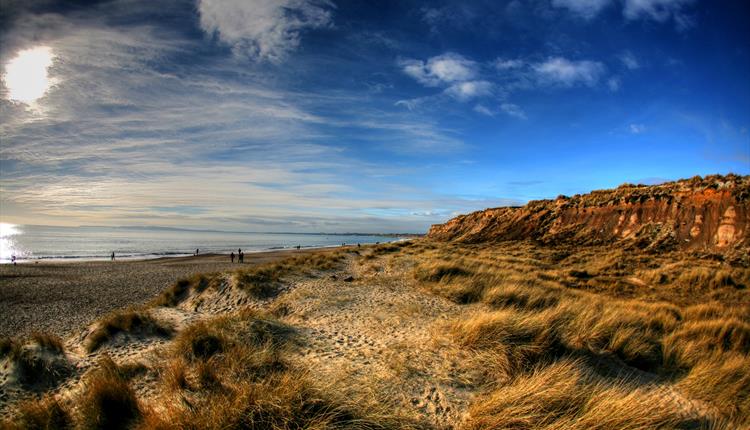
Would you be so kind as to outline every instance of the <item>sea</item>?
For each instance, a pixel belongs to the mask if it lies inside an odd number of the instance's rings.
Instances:
[[[332,247],[344,244],[365,244],[403,240],[401,237],[366,234],[286,233],[235,232],[131,227],[64,227],[25,225],[0,223],[0,263],[10,263],[13,256],[20,262],[35,260],[78,261],[107,260],[113,251],[118,259],[145,259],[193,255],[198,249],[200,254],[209,253],[227,253],[241,249],[245,252],[256,252],[289,249],[298,247],[305,248]]]

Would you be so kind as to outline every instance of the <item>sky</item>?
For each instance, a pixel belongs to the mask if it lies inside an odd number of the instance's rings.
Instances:
[[[750,174],[750,3],[745,1],[655,0],[402,1],[256,0],[122,0],[98,1],[0,0],[0,222],[19,224],[133,226],[142,225],[244,231],[335,232],[421,232],[460,213],[613,187],[626,182],[649,184],[706,174]]]

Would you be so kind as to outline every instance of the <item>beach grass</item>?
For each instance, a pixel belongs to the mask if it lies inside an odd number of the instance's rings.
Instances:
[[[113,339],[116,334],[123,333],[144,336],[153,336],[168,337],[174,333],[174,328],[168,323],[154,318],[148,310],[133,308],[113,312],[96,323],[93,331],[87,335],[85,348],[89,352],[95,351],[107,342]]]
[[[276,301],[277,291],[289,281],[340,282],[330,272],[362,268],[367,282],[343,283],[337,294],[314,299],[323,312],[345,312],[358,288],[408,291],[451,304],[458,312],[431,329],[432,340],[418,349],[445,348],[442,354],[461,354],[463,374],[428,383],[451,383],[473,393],[452,428],[474,429],[701,428],[726,429],[750,427],[750,303],[744,290],[747,268],[688,253],[648,256],[607,249],[545,247],[526,242],[480,245],[419,241],[362,248],[358,254],[347,250],[291,258],[221,274],[196,275],[166,292],[162,304],[179,304],[188,297],[233,286],[258,302],[199,320],[177,330],[163,327],[146,309],[129,309],[100,320],[87,342],[92,352],[121,332],[172,337],[158,362],[148,367],[133,362],[131,369],[106,358],[87,376],[73,408],[50,397],[21,406],[15,422],[57,422],[77,428],[97,428],[118,421],[132,428],[286,429],[309,428],[439,428],[447,423],[427,420],[423,409],[394,408],[393,392],[381,391],[381,378],[405,378],[394,386],[423,379],[437,364],[416,356],[408,343],[392,344],[381,352],[389,357],[387,369],[332,378],[299,356],[308,332],[286,319],[290,314],[299,325],[307,315],[293,313],[296,301],[309,300],[311,292],[287,295]],[[420,320],[430,309],[424,304],[401,302],[398,306],[371,310],[375,319],[397,318],[402,324]],[[129,381],[148,372],[155,397],[141,400]],[[20,354],[23,343],[14,339],[0,341],[0,355]],[[56,351],[59,340],[35,334],[33,342],[41,350]],[[690,267],[686,276],[679,270]]]

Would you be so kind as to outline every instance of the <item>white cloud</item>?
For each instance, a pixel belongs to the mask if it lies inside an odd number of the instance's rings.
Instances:
[[[473,110],[478,113],[488,116],[493,117],[497,114],[493,111],[484,105],[478,104],[474,106]]]
[[[684,12],[684,8],[696,0],[623,0],[623,16],[629,20],[648,19],[663,23],[673,18],[678,32],[694,27],[694,19]],[[552,0],[552,6],[568,9],[573,13],[585,19],[591,19],[598,15],[609,5],[620,3],[613,0]]]
[[[621,80],[619,77],[615,76],[610,78],[607,81],[607,87],[608,87],[610,91],[615,92],[619,91],[621,87]]]
[[[62,61],[54,61],[49,69],[50,77],[61,80],[43,99],[45,114],[35,115],[0,97],[0,157],[3,161],[0,201],[3,220],[39,223],[169,225],[253,229],[291,229],[311,231],[394,230],[423,231],[434,219],[411,220],[403,216],[365,216],[373,208],[395,208],[406,213],[443,205],[425,187],[402,193],[396,175],[419,175],[420,166],[400,166],[368,160],[334,142],[334,134],[346,141],[364,139],[390,153],[418,152],[431,154],[463,150],[460,134],[422,115],[399,112],[391,115],[363,103],[360,92],[318,93],[284,89],[280,70],[269,80],[244,61],[187,56],[198,51],[205,41],[185,39],[167,29],[146,25],[108,26],[84,13],[80,18],[57,15],[33,16],[18,22],[4,40],[12,53],[34,41],[50,46]],[[164,58],[195,58],[176,68],[160,67]],[[467,203],[444,203],[451,210],[467,211]],[[5,83],[0,79],[0,95],[6,95]]]
[[[647,130],[646,129],[645,125],[641,124],[635,124],[635,123],[629,125],[629,131],[633,134],[639,134],[643,133]]]
[[[404,72],[426,86],[435,86],[471,80],[478,74],[478,67],[476,63],[458,54],[452,53],[446,53],[431,58],[426,62],[419,60],[412,59],[400,61],[399,63]]]
[[[502,111],[511,116],[521,119],[527,119],[527,116],[524,110],[519,106],[515,104],[511,103],[504,103],[500,105]]]
[[[641,67],[640,63],[633,53],[629,51],[623,51],[619,56],[620,60],[627,69],[632,70],[637,69]]]
[[[497,58],[493,63],[494,67],[499,70],[506,70],[517,69],[523,67],[526,63],[521,60],[517,59],[507,59]]]
[[[282,60],[288,53],[297,48],[300,42],[300,33],[305,30],[329,26],[332,22],[331,4],[324,0],[198,0],[201,28],[210,35],[215,35],[221,41],[231,46],[234,52],[239,55],[246,55],[251,58],[278,61]]]
[[[687,14],[683,9],[695,1],[693,0],[625,0],[623,12],[625,18],[630,20],[643,19],[648,19],[662,23],[674,19],[675,27],[678,31],[685,31],[695,25],[694,18]]]
[[[491,94],[493,85],[487,81],[467,81],[454,84],[447,88],[445,93],[459,100],[464,101],[474,98],[489,95]]]
[[[611,3],[611,0],[552,0],[552,5],[558,7],[566,8],[577,15],[585,19],[590,19],[599,14],[601,10]]]
[[[673,16],[682,15],[682,9],[687,5],[693,2],[693,0],[625,0],[623,13],[627,19],[649,18],[659,22],[665,22]]]
[[[533,68],[537,75],[538,80],[543,84],[571,87],[580,84],[588,86],[593,86],[597,84],[599,80],[605,72],[605,68],[603,64],[595,61],[571,61],[561,57],[553,57],[544,62],[534,65]]]

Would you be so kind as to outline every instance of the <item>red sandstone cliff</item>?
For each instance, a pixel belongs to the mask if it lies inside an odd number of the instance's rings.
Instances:
[[[750,247],[750,176],[716,176],[701,177],[651,186],[625,184],[613,190],[597,190],[588,194],[569,197],[561,196],[554,200],[531,201],[525,206],[517,208],[494,208],[459,216],[443,224],[433,225],[428,232],[428,238],[465,242],[480,242],[530,238],[546,243],[601,244],[624,242],[646,249],[707,249],[718,251]]]

